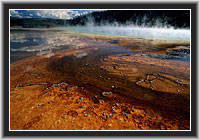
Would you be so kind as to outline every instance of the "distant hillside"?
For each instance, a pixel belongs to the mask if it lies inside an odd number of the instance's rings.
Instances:
[[[83,25],[92,24],[96,25],[115,24],[124,24],[122,25],[132,24],[150,26],[172,26],[175,28],[189,28],[190,26],[190,14],[189,10],[140,10],[107,10],[109,11],[104,11],[91,13],[87,15],[81,16],[74,19],[68,21],[69,25]]]
[[[105,11],[101,11],[95,12],[85,15],[80,16],[70,20],[59,19],[55,19],[33,18],[17,18],[11,17],[11,27],[20,26],[24,28],[46,27],[67,26],[72,26],[77,25],[81,26],[88,25],[109,25],[107,24],[116,25],[125,25],[134,24],[140,26],[142,26],[140,25],[152,27],[153,26],[171,26],[175,28],[190,28],[190,12],[185,10],[109,10]]]

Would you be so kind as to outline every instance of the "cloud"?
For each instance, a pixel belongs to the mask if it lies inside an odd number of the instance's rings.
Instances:
[[[10,13],[11,16],[22,18],[22,15],[21,17],[19,13],[17,12],[19,11],[14,10],[11,10]]]
[[[70,19],[75,17],[78,16],[89,13],[95,11],[93,10],[11,10],[10,13],[10,15],[14,17],[25,18],[47,18],[64,19]]]
[[[39,16],[39,15],[44,18],[51,18],[66,19],[70,19],[74,14],[75,13],[70,10],[39,10],[41,11],[37,11],[37,15]]]

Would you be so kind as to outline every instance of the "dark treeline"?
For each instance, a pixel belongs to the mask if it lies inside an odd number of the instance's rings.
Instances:
[[[62,26],[66,25],[66,20],[62,19],[57,19],[41,18],[21,18],[11,17],[10,20],[10,26],[13,27],[17,27],[19,26],[23,28],[44,28],[55,27]]]
[[[132,24],[140,26],[150,26],[148,27],[157,26],[165,26],[177,28],[190,28],[190,11],[188,10],[108,10],[106,11],[98,11],[84,15],[79,16],[69,20],[59,19],[45,19],[39,18],[41,19],[33,18],[20,19],[18,18],[11,18],[11,27],[14,26],[21,26],[25,28],[41,27],[45,27],[66,26],[74,26],[94,25],[128,25]]]
[[[99,12],[95,12],[90,14],[74,18],[74,19],[68,21],[70,25],[85,25],[93,23],[95,25],[115,24],[124,25],[130,24],[134,24],[140,26],[142,25],[147,26],[172,26],[175,28],[189,28],[190,26],[190,14],[189,10],[140,10],[109,10],[107,11]]]

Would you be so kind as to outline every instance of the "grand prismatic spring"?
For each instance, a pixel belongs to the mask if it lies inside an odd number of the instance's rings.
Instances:
[[[85,26],[69,26],[41,28],[10,27],[10,129],[13,130],[190,130],[190,28],[175,28],[163,26],[162,27],[154,26],[153,27],[133,25],[111,25],[97,26],[89,24]]]

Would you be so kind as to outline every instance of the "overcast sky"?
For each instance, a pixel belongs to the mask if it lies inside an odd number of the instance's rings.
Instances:
[[[10,16],[22,18],[48,18],[65,19],[70,19],[76,16],[83,15],[81,14],[86,14],[90,12],[92,12],[95,10],[10,10]]]

